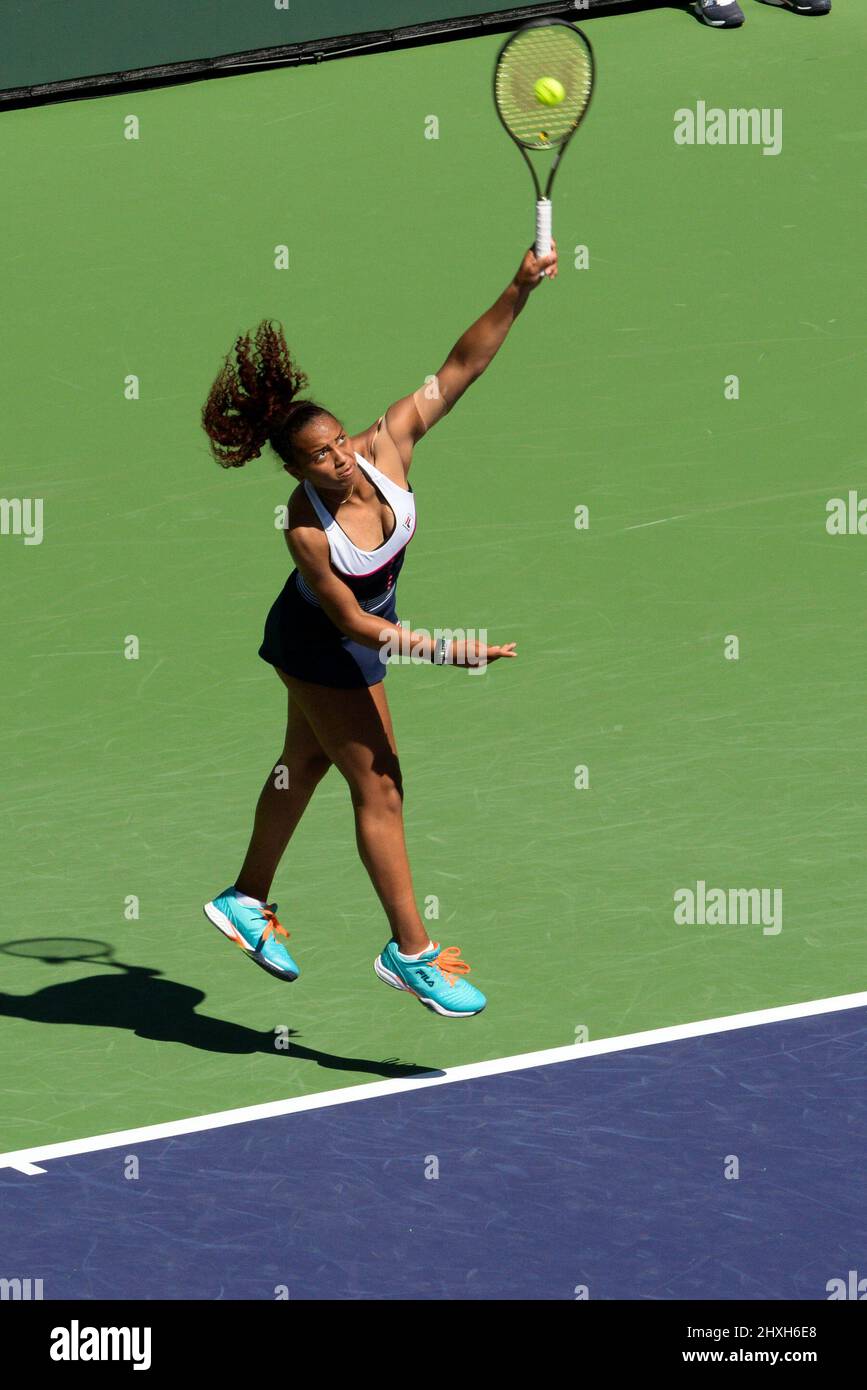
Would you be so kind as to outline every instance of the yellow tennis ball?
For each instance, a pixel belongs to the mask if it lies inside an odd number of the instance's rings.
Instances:
[[[535,82],[534,91],[537,100],[544,105],[552,106],[560,104],[565,99],[565,90],[560,81],[552,77],[543,77]]]

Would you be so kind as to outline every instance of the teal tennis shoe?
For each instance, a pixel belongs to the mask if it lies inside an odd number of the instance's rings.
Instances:
[[[245,951],[250,959],[273,976],[291,982],[299,976],[301,970],[277,936],[288,939],[289,934],[276,917],[276,903],[260,906],[246,904],[241,901],[237,889],[233,886],[205,905],[203,910],[207,918],[228,938]]]
[[[470,1017],[482,1011],[487,1002],[483,993],[464,978],[471,968],[461,957],[460,947],[441,948],[437,942],[416,961],[407,961],[400,958],[397,942],[390,940],[374,963],[375,972],[380,979],[394,988],[409,992],[428,1008],[445,1017]]]

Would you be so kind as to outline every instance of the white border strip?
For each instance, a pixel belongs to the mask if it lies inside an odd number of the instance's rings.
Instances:
[[[474,1063],[407,1079],[390,1079],[251,1106],[26,1149],[0,1155],[0,1168],[11,1168],[28,1175],[43,1173],[42,1161],[142,1143],[370,1099],[477,1078],[713,1034],[867,1006],[867,992],[861,992],[673,1026],[600,1040]]]

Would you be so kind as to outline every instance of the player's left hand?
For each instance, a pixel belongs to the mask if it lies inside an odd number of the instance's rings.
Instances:
[[[516,284],[533,289],[546,278],[555,278],[558,272],[558,257],[556,241],[552,237],[552,250],[546,257],[536,257],[534,247],[530,247],[524,257],[516,276]]]

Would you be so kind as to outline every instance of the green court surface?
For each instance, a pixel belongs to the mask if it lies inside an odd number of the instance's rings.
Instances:
[[[109,943],[123,967],[3,956],[4,1151],[436,1068],[622,1034],[864,989],[865,536],[827,534],[828,499],[867,492],[858,404],[863,396],[864,8],[841,3],[818,24],[751,3],[743,31],[719,35],[672,8],[587,21],[599,64],[598,94],[554,187],[561,276],[537,291],[492,369],[418,450],[412,471],[420,522],[400,583],[399,616],[417,626],[487,628],[491,642],[517,640],[520,659],[484,673],[398,666],[386,680],[407,787],[407,830],[418,901],[439,900],[433,938],[460,945],[490,1003],[476,1020],[449,1024],[380,985],[371,967],[388,931],[356,850],[346,786],[331,772],[291,844],[273,891],[304,974],[289,987],[252,968],[205,923],[200,904],[235,879],[259,790],[282,745],[286,693],[257,653],[264,617],[288,570],[274,514],[290,487],[270,454],[238,473],[218,469],[199,425],[200,404],[236,332],[279,317],[317,396],[357,430],[436,370],[455,338],[504,288],[532,235],[531,181],[492,111],[489,84],[497,37],[5,114],[0,129],[5,184],[2,497],[45,499],[42,544],[3,534],[2,914],[0,940],[75,935]],[[696,105],[782,109],[784,148],[676,146],[673,112]],[[783,890],[783,927],[677,925],[672,895],[702,880],[710,886]],[[274,1049],[277,1027],[293,1030],[291,1050]],[[123,398],[127,375],[140,378],[140,400]],[[590,268],[573,269],[574,247],[587,245]],[[140,140],[122,138],[129,115],[141,121]],[[139,637],[140,659],[123,658],[127,635]],[[277,245],[289,246],[289,269],[273,268]]]

